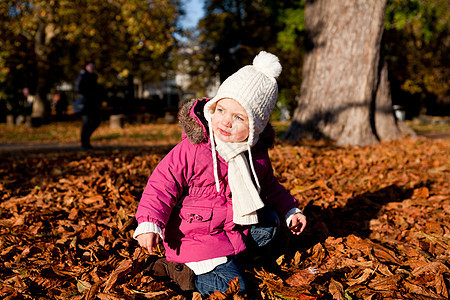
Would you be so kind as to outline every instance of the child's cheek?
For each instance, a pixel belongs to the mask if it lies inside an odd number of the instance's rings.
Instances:
[[[236,124],[236,122],[235,122],[232,127],[232,133],[235,135],[237,135],[242,132],[242,126],[240,124]]]

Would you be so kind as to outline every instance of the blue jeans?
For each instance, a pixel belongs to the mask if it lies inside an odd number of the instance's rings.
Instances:
[[[251,248],[263,247],[273,240],[280,226],[280,220],[278,216],[275,211],[265,207],[258,211],[258,224],[254,225],[250,228],[249,241],[247,247]]]
[[[227,291],[229,282],[238,276],[240,287],[240,291],[245,291],[247,288],[247,284],[243,275],[236,264],[234,259],[230,258],[228,262],[218,266],[213,270],[207,273],[195,276],[195,287],[202,295],[204,297],[208,296],[217,290],[223,293]],[[259,223],[255,225],[251,226],[249,234],[249,248],[262,247],[268,244],[275,236],[280,225],[280,221],[275,211],[263,207],[258,213],[258,217]]]
[[[240,290],[243,291],[247,289],[245,280],[241,272],[232,258],[227,263],[219,265],[213,270],[207,273],[195,276],[195,286],[199,293],[201,293],[203,297],[206,297],[213,293],[217,290],[221,292],[226,292],[228,288],[228,283],[234,278],[238,277],[240,286]]]

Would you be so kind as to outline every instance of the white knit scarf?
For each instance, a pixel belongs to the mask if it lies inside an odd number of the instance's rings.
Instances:
[[[258,219],[256,211],[264,206],[259,194],[260,189],[258,179],[256,175],[252,161],[251,162],[252,171],[257,185],[257,189],[254,184],[251,177],[249,165],[244,154],[248,149],[251,161],[251,149],[247,142],[235,143],[228,143],[220,141],[218,138],[214,137],[217,152],[228,164],[228,182],[232,193],[233,213],[233,223],[244,225],[255,224],[259,221]],[[215,175],[216,176],[217,166],[217,162],[214,161]],[[218,185],[218,178],[216,177],[216,185]],[[213,161],[215,158],[215,154],[213,151]],[[212,140],[212,145],[215,143]]]

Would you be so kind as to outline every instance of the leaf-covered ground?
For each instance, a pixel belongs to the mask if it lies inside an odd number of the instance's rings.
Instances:
[[[416,140],[399,140],[366,147],[338,147],[322,142],[306,142],[295,144],[279,143],[270,153],[275,171],[281,182],[297,198],[309,221],[306,231],[299,238],[282,231],[276,246],[247,261],[246,271],[251,289],[245,298],[254,299],[448,299],[450,284],[450,165],[449,160],[450,140],[420,138]],[[135,225],[134,215],[142,191],[152,170],[171,146],[148,146],[143,148],[107,149],[92,151],[0,152],[0,299],[200,299],[199,294],[183,294],[168,281],[155,279],[143,272],[146,261],[153,259],[131,238]],[[227,294],[214,294],[211,299],[239,298],[235,295],[236,285],[232,283]]]

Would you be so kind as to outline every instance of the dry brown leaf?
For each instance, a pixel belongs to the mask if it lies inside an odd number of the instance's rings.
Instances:
[[[315,272],[310,269],[311,268],[307,268],[296,272],[288,278],[286,279],[286,283],[291,286],[303,287],[307,287],[318,275],[318,272]]]
[[[376,265],[377,272],[378,271],[385,276],[392,276],[394,275],[391,271],[387,265],[380,263],[377,262]]]
[[[132,266],[132,261],[129,259],[122,261],[119,265],[111,274],[105,284],[105,287],[103,291],[104,293],[108,293],[114,285],[116,285],[119,279],[130,271]]]
[[[98,293],[97,296],[100,300],[123,300],[126,298],[122,297],[121,297],[105,293]]]
[[[426,187],[420,187],[422,188],[418,188],[413,191],[413,198],[420,198],[424,199],[428,198],[430,193],[428,188]]]
[[[442,297],[432,291],[432,290],[424,288],[424,287],[405,281],[404,284],[407,290],[410,294],[417,295],[421,295],[427,298],[432,299],[439,299],[446,300],[447,298]]]
[[[347,280],[347,284],[350,286],[351,286],[364,283],[366,281],[374,274],[375,270],[374,270],[367,268],[368,269],[364,269],[361,275],[357,278],[351,278]]]
[[[240,289],[240,285],[238,277],[236,277],[229,282],[229,286],[226,292],[227,295],[230,295],[238,293]]]
[[[292,261],[292,265],[294,266],[298,266],[300,263],[302,259],[302,256],[301,252],[297,251],[295,254],[295,255]]]
[[[436,275],[434,283],[435,288],[437,293],[446,299],[450,298],[449,297],[449,294],[448,289],[446,285],[445,280],[443,274],[440,273]]]
[[[329,290],[334,299],[339,300],[344,300],[345,298],[344,294],[343,285],[339,282],[331,278],[329,286]]]
[[[15,217],[12,221],[14,222],[12,226],[14,227],[15,226],[20,226],[25,224],[25,219],[24,215],[19,215]]]
[[[396,274],[396,275],[385,277],[381,277],[381,276],[370,281],[368,284],[369,287],[374,290],[379,290],[383,291],[392,290],[396,290],[397,284],[402,278],[402,274]]]
[[[434,261],[436,262],[430,262],[414,269],[411,273],[414,276],[418,276],[426,272],[431,272],[436,274],[438,273],[442,273],[449,274],[450,276],[450,268],[438,261]]]
[[[104,282],[105,281],[100,281],[96,282],[90,287],[88,292],[87,293],[85,297],[86,300],[93,300],[96,298],[101,286]]]
[[[228,296],[224,293],[217,291],[216,291],[210,295],[207,299],[210,300],[224,300],[228,298]]]
[[[322,142],[307,141],[297,144],[278,144],[270,152],[275,174],[283,185],[292,192],[299,187],[295,194],[308,219],[308,227],[300,237],[301,242],[290,238],[288,253],[276,254],[285,257],[280,271],[249,273],[256,289],[251,294],[266,298],[313,299],[319,295],[327,299],[333,297],[328,289],[332,280],[353,287],[346,292],[354,299],[421,298],[433,296],[448,298],[450,226],[450,192],[448,156],[450,145],[448,140],[419,139],[414,141],[402,139],[365,147],[338,147]],[[144,287],[156,297],[178,297],[162,282],[143,276],[140,272],[147,256],[135,252],[138,243],[130,238],[135,225],[134,215],[140,196],[151,171],[171,148],[153,149],[98,151],[88,154],[79,152],[8,154],[7,159],[0,159],[0,262],[0,298],[37,298],[31,287],[49,288],[56,300],[77,292],[76,279],[93,284],[90,290],[74,298],[123,299]],[[295,271],[310,265],[320,266],[321,273],[303,289],[298,286],[285,285],[281,279],[287,274],[295,278]],[[107,280],[110,291],[95,294],[95,284],[105,288]],[[126,259],[133,262],[121,272],[119,266]],[[285,259],[297,253],[289,264]],[[368,270],[377,270],[371,276]]]
[[[380,245],[374,245],[373,248],[373,252],[376,257],[381,261],[386,262],[393,263],[397,265],[401,265],[402,264],[400,260],[397,258],[395,253],[387,248]]]
[[[82,232],[80,234],[80,239],[84,240],[93,238],[96,234],[98,230],[96,224],[88,224],[87,226],[83,228]]]
[[[91,284],[89,282],[80,280],[77,280],[77,284],[78,292],[80,293],[84,293],[85,291],[90,289],[91,288]]]

